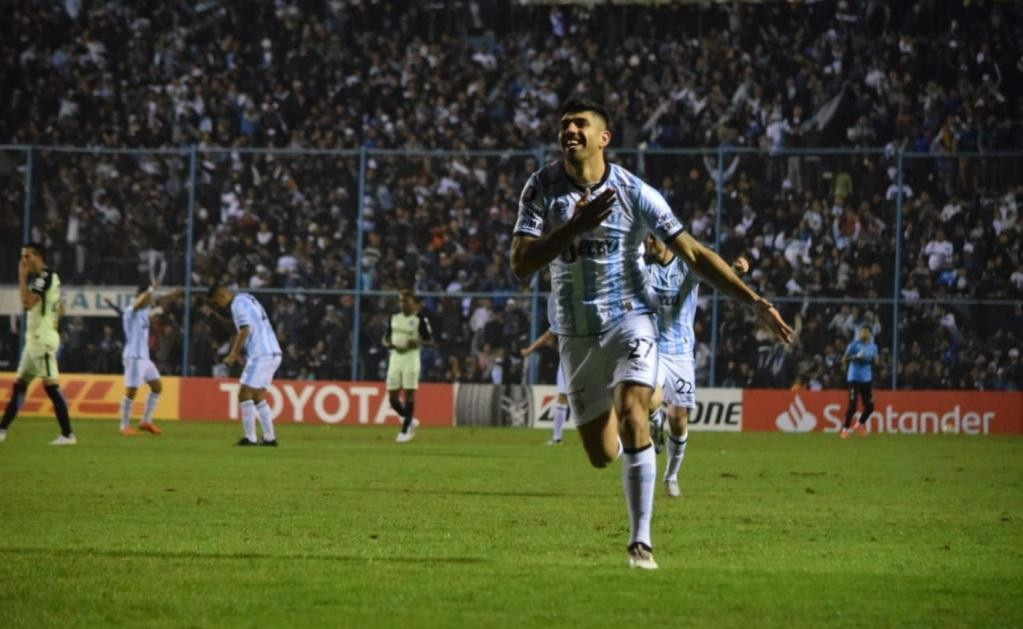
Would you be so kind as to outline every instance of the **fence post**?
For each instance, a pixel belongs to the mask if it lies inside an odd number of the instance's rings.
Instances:
[[[903,211],[904,170],[904,147],[900,147],[897,156],[897,169],[896,182],[897,186],[895,232],[895,254],[893,292],[892,342],[891,353],[891,390],[898,390],[899,342],[899,316],[901,267],[902,263],[901,250]]]
[[[197,147],[193,144],[189,149],[189,185],[187,211],[184,292],[183,335],[182,364],[181,375],[185,377],[190,376],[190,348],[192,287],[192,268],[194,225],[194,216],[196,189]]]
[[[539,319],[541,315],[540,302],[540,278],[542,273],[542,269],[534,274],[532,282],[531,312],[530,323],[530,339],[532,343],[539,335]],[[538,379],[538,365],[539,359],[531,357],[529,359],[528,378],[528,384],[536,384]],[[545,160],[545,149],[541,147],[538,151],[538,170],[543,168]]]
[[[23,243],[30,243],[31,235],[31,229],[32,187],[34,164],[34,146],[29,146],[26,150],[23,214]],[[26,341],[27,314],[23,311],[20,318],[19,333],[19,353],[24,346]]]
[[[353,318],[353,329],[351,381],[358,381],[359,375],[360,333],[362,328],[361,323],[362,277],[361,263],[363,252],[363,246],[364,228],[363,217],[365,202],[365,182],[367,162],[367,150],[364,144],[360,147],[359,158],[359,175],[357,188],[358,192],[357,207],[357,235],[355,267],[356,271],[355,286],[356,291]]]
[[[715,233],[714,250],[720,253],[723,204],[724,146],[719,144],[717,151],[716,197],[715,216]],[[710,363],[710,372],[709,387],[716,387],[716,372],[717,360],[720,292],[714,289],[712,297],[711,346]]]

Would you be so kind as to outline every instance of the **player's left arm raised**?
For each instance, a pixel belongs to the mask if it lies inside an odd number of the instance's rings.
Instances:
[[[752,308],[759,322],[783,342],[791,343],[794,337],[793,330],[783,319],[778,311],[770,302],[759,295],[739,278],[731,267],[715,252],[696,240],[686,232],[682,232],[668,240],[667,244],[696,274],[709,284],[735,300]]]

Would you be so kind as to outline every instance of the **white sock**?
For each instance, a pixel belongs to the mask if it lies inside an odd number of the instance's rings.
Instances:
[[[142,419],[143,423],[151,423],[158,403],[160,398],[160,394],[151,392],[147,400]]]
[[[623,453],[622,476],[631,527],[630,544],[640,542],[652,548],[650,529],[653,511],[654,489],[656,474],[656,455],[652,444],[637,453]]]
[[[127,397],[123,397],[121,404],[121,416],[120,429],[130,428],[133,403],[133,400]]]
[[[246,400],[241,403],[241,419],[245,438],[252,442],[257,442],[255,422],[255,415],[256,413],[255,406],[252,400]]]
[[[668,450],[668,461],[666,465],[664,477],[664,481],[677,481],[677,476],[684,458],[688,439],[687,433],[679,437],[669,433],[667,448]]]
[[[565,424],[569,410],[567,405],[559,404],[555,406],[554,413],[554,418],[553,441],[562,441],[564,424]]]
[[[271,410],[267,402],[263,400],[256,406],[262,427],[264,441],[275,441],[276,439],[274,430]]]

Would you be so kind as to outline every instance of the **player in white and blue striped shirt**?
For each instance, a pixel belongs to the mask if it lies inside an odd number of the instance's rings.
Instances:
[[[650,235],[645,242],[645,258],[649,283],[650,299],[657,311],[658,345],[660,363],[659,378],[667,404],[668,436],[668,458],[663,479],[667,495],[674,498],[682,497],[677,477],[685,455],[688,438],[688,419],[690,411],[695,408],[696,394],[695,361],[695,338],[694,323],[697,310],[699,278],[691,272],[688,266],[663,243]],[[749,268],[746,260],[740,257],[731,265],[737,275],[742,275]],[[655,441],[660,441],[665,433],[659,422],[654,422]],[[660,401],[654,400],[655,410],[659,412]]]
[[[120,430],[122,435],[131,436],[139,433],[131,427],[132,406],[139,387],[144,383],[148,385],[150,391],[138,429],[154,434],[161,434],[161,430],[154,425],[153,418],[162,390],[162,385],[159,372],[150,358],[149,343],[150,317],[159,313],[163,304],[178,297],[183,292],[179,289],[156,300],[153,299],[154,286],[145,286],[140,288],[131,307],[120,313],[125,338],[122,356],[125,373],[125,395],[122,400]]]
[[[719,256],[687,235],[662,196],[632,173],[605,161],[604,151],[611,141],[609,114],[600,104],[575,98],[562,105],[558,139],[564,158],[534,173],[523,187],[510,255],[513,271],[522,279],[550,265],[553,292],[548,311],[552,330],[557,336],[568,383],[570,406],[591,464],[604,468],[623,451],[623,479],[631,526],[628,563],[632,566],[655,570],[650,533],[656,460],[650,437],[648,409],[657,373],[657,334],[650,307],[643,298],[645,278],[639,249],[644,237],[651,232],[667,243],[697,274],[728,295],[750,306],[768,329],[786,341],[793,333],[772,305],[739,280]]]
[[[244,347],[246,361],[240,381],[239,399],[244,435],[238,442],[239,446],[257,446],[255,418],[258,413],[263,431],[262,446],[277,446],[270,407],[264,398],[265,392],[272,382],[273,376],[281,362],[282,353],[277,337],[264,308],[255,297],[247,293],[235,293],[225,287],[214,285],[207,294],[207,299],[214,305],[222,309],[230,308],[234,324],[238,332],[224,361],[228,366],[238,362]]]

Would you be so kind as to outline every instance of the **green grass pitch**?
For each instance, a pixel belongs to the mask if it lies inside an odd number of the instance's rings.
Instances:
[[[561,448],[543,447],[543,431],[500,429],[423,429],[412,444],[396,445],[393,429],[286,425],[279,428],[280,448],[234,448],[238,425],[164,423],[164,436],[120,437],[113,422],[76,422],[80,445],[61,449],[45,445],[57,432],[53,419],[19,419],[0,450],[0,626],[168,626],[514,627],[1023,626],[1023,439],[1007,437],[881,436],[843,441],[832,435],[693,434],[681,476],[685,499],[671,502],[658,490],[653,532],[659,572],[632,571],[626,564],[627,523],[619,467],[590,469],[574,433]]]

